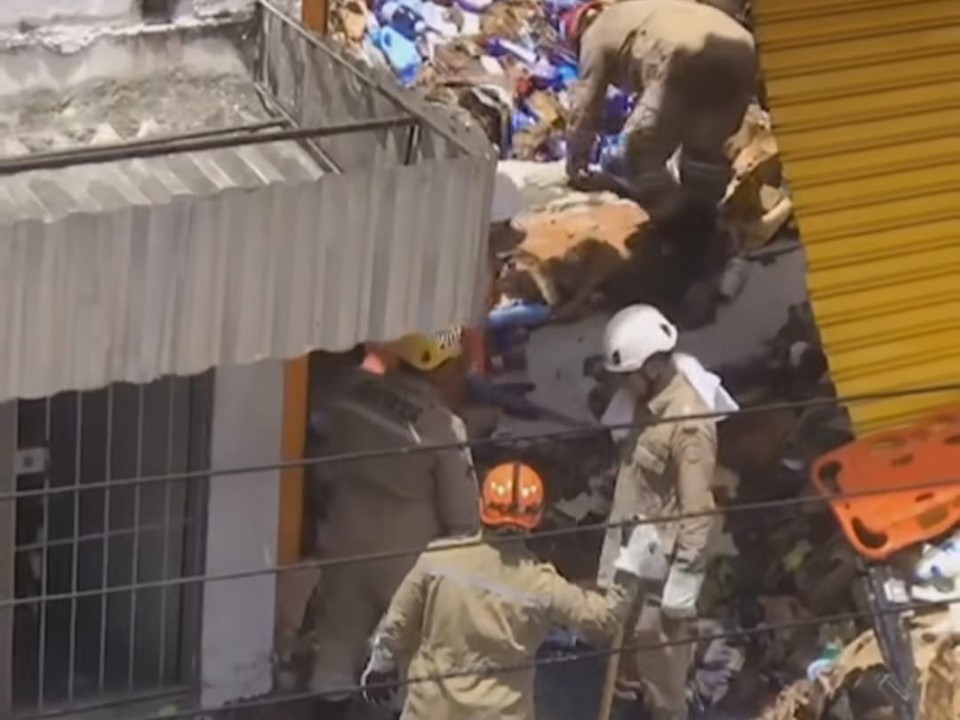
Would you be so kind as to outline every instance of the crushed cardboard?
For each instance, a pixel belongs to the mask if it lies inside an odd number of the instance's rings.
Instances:
[[[911,619],[909,630],[921,685],[921,717],[925,720],[956,720],[960,706],[960,638],[943,628],[949,616],[948,610],[934,610]],[[786,687],[772,706],[762,713],[759,720],[820,720],[832,699],[864,672],[882,666],[881,654],[872,630],[863,633],[845,647],[834,668],[815,681],[803,680]]]
[[[577,202],[546,206],[518,219],[517,226],[526,235],[510,255],[510,263],[500,271],[505,281],[500,293],[510,298],[544,302],[553,307],[558,317],[575,316],[608,281],[623,270],[640,270],[660,257],[657,248],[647,247],[651,228],[649,215],[636,204],[612,199],[609,193],[587,194],[569,193],[579,198]],[[756,249],[770,242],[791,221],[793,204],[783,185],[779,152],[767,114],[756,104],[748,112],[740,131],[728,141],[726,149],[733,168],[733,176],[721,208],[720,223],[733,241],[727,252],[734,255]],[[561,122],[561,118],[544,110],[543,114],[553,118],[551,125]],[[549,96],[544,94],[544,102],[549,104]],[[526,278],[511,277],[519,273]]]

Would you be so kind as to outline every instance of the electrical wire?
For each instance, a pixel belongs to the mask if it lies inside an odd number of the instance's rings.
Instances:
[[[261,707],[320,699],[330,696],[356,695],[365,690],[396,690],[415,685],[465,677],[485,677],[539,669],[543,667],[585,660],[606,658],[624,652],[647,652],[672,647],[716,641],[735,640],[831,624],[839,624],[916,611],[948,608],[958,601],[937,601],[939,602],[908,603],[892,608],[878,609],[868,612],[851,612],[785,622],[772,625],[711,634],[694,635],[675,640],[640,644],[624,644],[608,648],[590,650],[571,654],[537,658],[520,663],[496,667],[480,666],[426,676],[409,677],[365,686],[359,684],[333,691],[316,691],[270,696],[241,702],[217,708],[184,710],[139,717],[134,720],[187,720],[201,716],[255,709]]]
[[[699,420],[721,420],[739,415],[802,410],[813,408],[856,404],[960,391],[960,382],[857,394],[841,397],[815,397],[802,400],[768,403],[742,407],[735,412],[718,411],[659,417],[637,422],[606,425],[592,425],[520,436],[477,438],[461,442],[409,445],[400,447],[333,454],[236,467],[186,471],[122,479],[83,483],[79,490],[75,485],[0,493],[0,503],[13,500],[97,489],[115,489],[139,485],[261,473],[270,471],[319,466],[398,456],[416,455],[449,450],[520,445],[598,435],[612,431],[641,429],[658,425]]]
[[[444,549],[443,547],[410,549],[326,559],[224,574],[175,578],[162,581],[36,598],[17,598],[0,602],[0,608],[42,602],[72,599],[83,596],[99,596],[105,593],[126,592],[194,583],[227,580],[401,557]],[[533,537],[540,539],[586,532],[593,532],[642,523],[667,523],[711,515],[799,506],[814,502],[831,502],[859,497],[934,488],[958,484],[957,479],[923,484],[876,489],[825,496],[790,498],[717,508],[709,511],[618,522],[607,522],[541,531]],[[504,438],[428,446],[418,445],[403,448],[328,456],[247,468],[170,474],[161,476],[134,479],[130,484],[239,474],[283,467],[340,462],[399,454],[410,454],[489,444],[505,445]],[[954,391],[960,388],[960,383],[865,394],[843,398],[819,398],[746,407],[738,411],[745,413],[835,405]],[[652,419],[648,422],[549,432],[534,436],[509,439],[510,444],[604,432],[615,429],[630,429],[686,420],[729,417],[732,413],[702,413]],[[462,541],[464,545],[515,541],[515,539],[493,537]],[[44,492],[0,494],[0,501],[33,495],[42,496]],[[816,619],[805,623],[837,622],[840,617],[852,619],[850,615]],[[755,632],[773,632],[788,626],[760,629]],[[82,490],[97,487],[97,482],[83,485]],[[298,698],[292,696],[278,701],[291,702]],[[182,717],[195,717],[199,712],[192,712]],[[302,699],[319,696],[315,694],[305,694]],[[632,647],[622,649],[641,650],[646,648]],[[104,486],[117,487],[119,481]],[[917,607],[933,607],[928,602]],[[76,488],[69,487],[66,492],[76,492]],[[600,654],[615,652],[607,649]],[[166,714],[162,717],[180,717]],[[737,636],[749,634],[741,631]]]
[[[210,582],[241,579],[263,575],[270,575],[393,559],[443,550],[443,546],[397,549],[382,552],[323,558],[290,564],[225,573],[186,576],[161,580],[42,596],[0,599],[0,608],[31,605],[51,601],[71,600],[83,597],[97,597],[107,594],[124,593]],[[588,532],[597,532],[643,524],[666,524],[692,519],[741,512],[772,510],[815,503],[830,502],[909,491],[935,489],[960,484],[960,479],[947,479],[927,483],[869,489],[827,496],[813,495],[734,505],[695,512],[611,522],[603,522],[539,531],[532,537],[544,539]],[[480,537],[462,540],[463,546],[516,542],[513,538]],[[682,421],[694,417],[716,417],[718,413],[701,414],[654,419],[651,424]],[[351,453],[351,458],[366,457],[371,454],[388,457],[392,451],[374,451],[370,453]],[[636,423],[606,427],[601,430],[637,427]],[[410,446],[405,449],[411,452],[424,452],[424,446]],[[446,449],[461,447],[462,443],[439,446]],[[83,484],[82,489],[88,489],[96,483]],[[763,406],[755,406],[747,411],[756,411]],[[76,492],[76,487],[70,486],[67,491]],[[918,393],[917,389],[902,392]]]
[[[323,558],[295,563],[226,573],[184,576],[160,580],[39,596],[32,596],[0,600],[0,609],[114,594],[211,582],[242,579],[264,575],[276,575],[307,570],[321,569],[367,562],[374,562],[449,550],[449,543],[432,546]],[[633,518],[621,521],[609,521],[538,531],[528,537],[535,540],[651,524],[665,524],[705,517],[722,516],[737,512],[760,511],[800,506],[816,503],[832,502],[911,491],[927,490],[960,485],[960,479],[948,479],[926,483],[895,486],[828,495],[813,495],[718,507],[708,510],[647,518]],[[483,544],[496,545],[517,542],[517,536],[482,536],[459,538],[458,547],[471,547]]]

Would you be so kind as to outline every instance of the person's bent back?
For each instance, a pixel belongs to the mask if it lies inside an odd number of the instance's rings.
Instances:
[[[375,638],[373,656],[364,677],[368,697],[379,695],[372,687],[394,676],[398,664],[409,661],[407,672],[411,680],[402,716],[405,720],[526,720],[534,717],[532,660],[553,626],[563,626],[591,635],[612,636],[626,609],[626,593],[616,585],[605,595],[579,588],[562,578],[551,564],[538,561],[523,545],[524,534],[538,525],[543,515],[543,483],[532,469],[515,463],[496,467],[484,480],[481,514],[485,530],[474,538],[437,541],[422,555],[399,588]],[[639,575],[640,551],[651,552],[649,534],[644,543],[632,542],[618,563],[628,574]],[[644,526],[636,539],[643,540]],[[418,678],[437,678],[421,683]]]

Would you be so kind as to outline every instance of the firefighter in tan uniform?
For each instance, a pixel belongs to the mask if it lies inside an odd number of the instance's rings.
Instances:
[[[534,720],[534,668],[504,672],[494,670],[529,664],[553,626],[564,626],[607,640],[622,621],[627,599],[652,558],[658,557],[656,534],[649,525],[640,525],[629,533],[614,562],[618,580],[605,595],[577,587],[561,577],[552,565],[537,560],[524,546],[524,536],[542,521],[545,489],[539,476],[530,468],[515,462],[495,467],[484,480],[481,513],[483,534],[468,540],[438,540],[424,553],[398,590],[374,641],[374,648],[363,681],[367,698],[376,702],[386,702],[399,667],[407,663],[410,681],[401,720]],[[416,678],[446,677],[419,683]]]
[[[327,478],[326,491],[331,503],[317,541],[325,558],[411,549],[419,550],[438,537],[476,534],[479,527],[478,503],[479,485],[468,449],[455,447],[440,451],[388,455],[321,466]],[[435,336],[411,335],[398,342],[399,367],[382,376],[359,372],[342,382],[323,403],[326,431],[322,444],[322,454],[361,453],[427,445],[466,443],[464,422],[454,413],[464,394],[464,356],[459,327]],[[415,553],[403,557],[325,567],[318,585],[313,628],[314,653],[311,690],[322,695],[317,720],[338,720],[343,717],[366,658],[368,641],[389,604],[392,595],[417,558]]]
[[[665,163],[680,146],[679,176],[685,195],[715,204],[724,196],[731,172],[724,148],[727,139],[738,130],[757,87],[758,63],[751,33],[721,9],[689,0],[625,0],[613,3],[592,2],[580,6],[569,13],[563,25],[567,41],[579,50],[580,82],[574,94],[569,124],[567,172],[574,185],[588,175],[587,164],[602,122],[607,91],[611,85],[638,96],[636,107],[625,123],[624,167],[627,178],[639,191],[651,190],[651,201],[672,195],[673,182]]]
[[[655,308],[643,304],[624,308],[611,319],[604,332],[605,369],[619,376],[623,387],[611,404],[624,396],[631,405],[634,427],[620,441],[621,464],[616,483],[610,522],[615,523],[631,517],[658,517],[714,511],[713,487],[717,442],[716,420],[698,419],[648,424],[654,419],[709,414],[718,408],[706,400],[700,376],[716,379],[691,358],[674,353],[678,330]],[[663,555],[657,576],[636,606],[632,638],[629,626],[624,637],[624,645],[647,646],[663,642],[672,643],[692,638],[692,625],[712,541],[720,527],[714,516],[708,515],[655,525]],[[685,689],[695,647],[690,643],[622,654],[620,666],[617,712],[627,719],[641,697],[653,720],[687,720],[688,714]],[[617,545],[615,533],[608,533],[601,555],[599,578],[601,586],[609,583]]]

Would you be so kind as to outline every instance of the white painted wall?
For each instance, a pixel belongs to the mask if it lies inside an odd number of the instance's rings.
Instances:
[[[202,706],[215,708],[229,701],[264,694],[272,687],[271,654],[274,642],[276,575],[271,573],[233,580],[207,582],[204,589],[201,650]],[[270,361],[251,366],[220,368],[216,372],[211,447],[211,468],[224,468],[273,463],[280,457],[283,409],[283,362]],[[206,569],[210,575],[270,568],[277,563],[280,471],[272,470],[259,473],[211,478],[210,485]]]
[[[38,24],[47,24],[66,21],[86,22],[97,21],[113,21],[126,17],[133,18],[135,14],[135,0],[1,0],[0,5],[0,25],[14,26],[23,21]]]
[[[138,23],[140,19],[137,0],[0,0],[0,27],[15,27],[24,22],[39,26],[66,25],[84,25]],[[253,6],[255,0],[179,0],[178,12],[181,16],[194,15],[201,17],[243,10]]]

